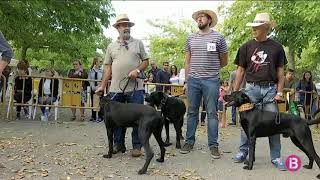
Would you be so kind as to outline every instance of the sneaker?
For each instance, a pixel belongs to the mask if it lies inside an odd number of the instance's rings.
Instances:
[[[236,123],[231,122],[233,123],[228,123],[229,127],[230,126],[236,125]]]
[[[181,149],[180,152],[182,154],[186,154],[190,152],[193,148],[193,145],[186,143],[185,143]]]
[[[142,154],[141,149],[133,149],[132,152],[132,157],[140,157]]]
[[[99,118],[95,121],[98,123],[103,122],[103,119],[101,118]]]
[[[89,121],[94,122],[96,121],[96,119],[92,117],[91,117]]]
[[[212,157],[215,159],[219,159],[221,156],[220,152],[219,151],[218,147],[211,147],[210,149]]]
[[[48,121],[48,117],[45,115],[41,115],[41,121],[46,122]]]
[[[274,166],[281,171],[286,171],[287,170],[285,164],[279,159],[281,158],[277,158],[271,161]]]
[[[246,159],[247,153],[241,151],[237,153],[234,158],[233,158],[235,163],[241,163],[245,161]]]

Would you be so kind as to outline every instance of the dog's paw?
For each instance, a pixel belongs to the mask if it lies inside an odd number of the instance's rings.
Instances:
[[[181,149],[181,144],[176,144],[176,149]]]
[[[146,170],[144,169],[142,169],[138,171],[138,174],[142,175],[140,174],[145,174],[146,172]]]
[[[103,158],[111,158],[112,156],[112,154],[105,154],[104,153]]]
[[[248,165],[249,165],[249,162],[246,158],[243,162],[243,164]]]
[[[252,170],[252,166],[251,168],[248,166],[244,166],[243,169],[248,170]]]
[[[320,180],[320,174],[319,174],[316,176],[318,180],[319,178]]]
[[[165,161],[163,160],[165,159],[160,158],[156,159],[157,162],[161,162],[161,163]]]
[[[167,147],[173,144],[169,142],[164,142],[164,146]]]
[[[308,165],[307,165],[302,166],[306,169],[312,169],[312,166]]]

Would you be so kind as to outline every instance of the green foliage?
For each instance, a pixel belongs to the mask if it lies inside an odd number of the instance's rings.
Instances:
[[[186,39],[191,33],[196,31],[196,27],[193,21],[187,20],[181,20],[177,22],[166,19],[167,20],[156,20],[155,22],[149,21],[147,22],[151,25],[158,28],[162,31],[159,35],[154,35],[149,37],[150,43],[150,52],[151,60],[155,60],[160,67],[164,61],[168,61],[170,64],[174,64],[180,69],[184,67],[185,55],[185,45]]]
[[[290,64],[291,63],[296,64],[297,71],[300,72],[306,69],[311,70],[315,70],[317,67],[316,62],[318,61],[320,49],[320,28],[315,24],[319,24],[320,20],[320,1],[258,1],[247,0],[245,1],[237,1],[228,8],[220,7],[219,11],[225,20],[223,26],[220,31],[225,35],[229,44],[230,60],[227,69],[231,66],[236,53],[239,47],[245,42],[251,38],[250,31],[252,30],[244,25],[247,23],[253,21],[256,13],[265,12],[270,13],[277,24],[277,26],[271,34],[276,39],[282,44],[290,49],[294,53],[287,55]],[[295,63],[290,61],[293,61],[293,57],[295,57]]]
[[[94,56],[97,48],[104,49],[109,41],[103,35],[102,26],[106,26],[110,25],[109,18],[114,15],[110,0],[93,1],[81,0],[76,1],[70,0],[63,1],[47,0],[17,1],[4,0],[0,2],[0,29],[5,35],[7,39],[11,41],[16,49],[21,50],[17,53],[20,57],[15,56],[16,59],[34,59],[39,61],[46,60],[52,65],[56,66],[66,64],[72,59],[79,58],[85,62],[87,62],[89,58]],[[42,66],[49,63],[41,62],[37,65]],[[67,66],[60,66],[63,68]]]

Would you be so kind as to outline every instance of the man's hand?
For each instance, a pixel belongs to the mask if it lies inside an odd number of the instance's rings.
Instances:
[[[183,90],[185,93],[186,95],[187,93],[187,84],[184,84]]]
[[[134,80],[135,79],[137,78],[139,74],[138,74],[137,70],[132,70],[134,71],[131,71],[128,75],[129,78]]]
[[[278,95],[277,94],[274,98],[275,101],[278,102],[284,101],[283,97],[282,97]]]
[[[104,87],[100,85],[101,86],[98,86],[95,92],[95,94],[99,95],[99,96],[103,95],[105,88],[106,87]]]

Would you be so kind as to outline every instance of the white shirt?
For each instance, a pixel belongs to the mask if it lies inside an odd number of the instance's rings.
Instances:
[[[50,91],[51,87],[50,89],[51,79],[46,79],[44,83],[44,88],[43,89],[44,95],[50,95],[51,93],[51,89]]]

